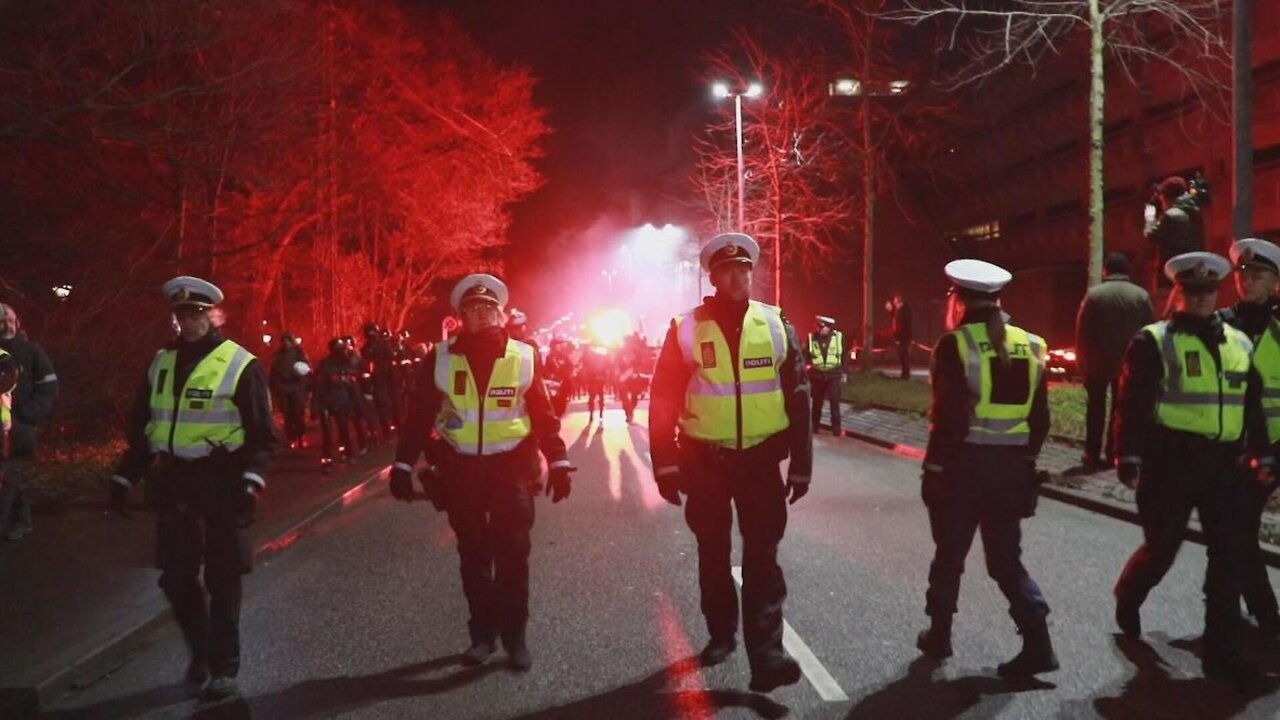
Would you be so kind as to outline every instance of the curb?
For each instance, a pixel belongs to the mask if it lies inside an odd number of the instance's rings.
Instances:
[[[1141,524],[1136,508],[1127,504],[1077,491],[1066,487],[1046,484],[1040,486],[1039,495],[1103,515],[1137,525]],[[925,452],[918,447],[896,443],[855,431],[841,430],[844,436],[888,450],[897,454],[916,459],[923,459]],[[1280,546],[1260,541],[1261,551],[1267,566],[1280,568]],[[1204,545],[1204,534],[1197,520],[1191,520],[1187,533],[1187,539]],[[1061,473],[1053,473],[1052,477],[1061,479]]]
[[[90,651],[58,672],[40,681],[32,688],[4,688],[6,692],[16,690],[36,693],[41,707],[60,698],[76,687],[75,681],[87,675],[99,675],[110,670],[110,665],[119,659],[122,652],[142,637],[172,621],[172,614],[166,602],[160,602],[157,610],[152,616],[129,628]],[[350,504],[366,492],[386,471],[391,465],[385,465],[362,474],[357,482],[304,518],[270,540],[261,543],[254,553],[255,562],[265,560],[281,553],[302,537],[308,528],[338,509]],[[0,696],[0,709],[7,713],[9,709],[3,703]]]

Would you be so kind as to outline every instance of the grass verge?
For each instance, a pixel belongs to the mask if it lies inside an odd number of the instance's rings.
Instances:
[[[104,482],[124,452],[125,443],[122,439],[42,446],[28,468],[24,495],[32,505],[45,508],[58,505],[78,497],[101,495]]]

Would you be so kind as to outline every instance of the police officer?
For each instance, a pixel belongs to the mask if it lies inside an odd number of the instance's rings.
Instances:
[[[1262,406],[1266,420],[1268,440],[1273,446],[1280,441],[1280,321],[1276,317],[1277,306],[1275,297],[1280,271],[1280,247],[1262,239],[1246,239],[1234,243],[1230,250],[1230,259],[1235,268],[1236,289],[1240,299],[1235,305],[1219,312],[1223,321],[1244,332],[1254,344],[1253,361],[1263,383]],[[1280,614],[1259,541],[1262,514],[1275,487],[1275,482],[1258,486],[1249,494],[1250,506],[1246,531],[1249,544],[1248,565],[1242,588],[1245,604],[1256,621],[1265,641],[1273,647],[1280,643]]]
[[[15,358],[5,350],[0,347],[0,463],[7,461],[11,454],[10,434],[13,424],[12,410],[13,400],[12,396],[21,376],[21,370]],[[5,492],[6,475],[4,471],[4,466],[0,464],[0,491]]]
[[[329,344],[329,355],[322,360],[315,375],[316,385],[313,395],[313,412],[320,426],[322,439],[321,458],[322,472],[329,474],[332,470],[333,464],[338,458],[349,462],[357,450],[352,442],[359,445],[358,451],[362,454],[366,452],[368,441],[360,418],[362,413],[356,375],[350,361],[352,350],[342,337],[334,337]]]
[[[8,434],[9,450],[0,468],[5,478],[0,485],[0,536],[7,540],[17,540],[33,532],[32,508],[23,495],[28,465],[37,450],[38,427],[50,417],[59,389],[59,383],[53,365],[42,347],[30,339],[22,330],[19,316],[11,306],[0,303],[0,349],[9,354],[18,371],[17,384],[9,395],[11,428]]]
[[[802,351],[794,330],[778,309],[749,299],[753,268],[760,251],[755,239],[741,233],[715,236],[703,249],[700,260],[717,292],[695,309],[674,319],[665,339],[652,382],[650,429],[653,466],[660,495],[673,505],[681,506],[681,493],[687,495],[686,519],[698,542],[701,606],[711,638],[699,657],[705,666],[718,664],[735,650],[740,604],[731,571],[733,508],[736,504],[743,543],[742,623],[751,672],[750,690],[764,692],[799,681],[799,666],[782,648],[783,605],[787,587],[776,554],[786,526],[788,497],[792,504],[808,493],[812,461],[809,392]],[[785,483],[778,463],[791,456]]]
[[[1002,677],[1027,677],[1059,668],[1046,623],[1049,605],[1021,562],[1021,518],[1032,516],[1037,492],[1035,462],[1049,429],[1044,340],[1008,322],[998,297],[1013,276],[1005,269],[980,260],[964,259],[950,262],[944,270],[952,285],[948,300],[947,333],[933,350],[931,432],[923,467],[922,491],[936,548],[930,571],[925,609],[932,623],[917,639],[917,647],[929,656],[940,660],[952,655],[951,631],[964,565],[976,531],[981,531],[988,572],[1009,602],[1009,612],[1024,642],[1020,654],[997,668]]]
[[[835,329],[835,320],[827,316],[816,316],[818,331],[810,334],[807,349],[807,360],[812,396],[812,426],[816,434],[819,427],[822,405],[826,402],[829,406],[833,434],[839,436],[841,432],[840,397],[844,363],[844,343],[842,333]]]
[[[246,531],[253,521],[258,496],[266,486],[265,476],[279,441],[271,412],[266,374],[260,362],[247,350],[222,335],[209,311],[223,300],[223,293],[212,283],[183,275],[164,284],[163,290],[181,330],[176,342],[157,353],[129,417],[127,436],[129,447],[112,478],[111,504],[123,515],[130,488],[159,456],[157,564],[162,573],[159,581],[193,657],[185,676],[190,683],[201,683],[211,675],[202,698],[211,702],[238,695],[236,679],[240,663],[240,635],[241,575],[251,571],[252,546]],[[203,564],[204,588],[198,581]]]
[[[282,407],[285,428],[285,437],[291,448],[305,447],[306,425],[306,398],[309,387],[311,368],[310,362],[295,335],[289,331],[281,335],[281,347],[272,359],[270,374],[270,382]]]
[[[1163,271],[1175,284],[1175,311],[1169,320],[1145,326],[1130,343],[1122,368],[1116,429],[1117,475],[1126,486],[1135,487],[1145,543],[1131,556],[1115,587],[1117,624],[1126,635],[1140,635],[1140,606],[1172,564],[1184,537],[1191,510],[1197,509],[1208,547],[1203,668],[1206,675],[1247,681],[1254,673],[1239,655],[1240,587],[1249,546],[1245,536],[1249,498],[1257,492],[1256,483],[1270,483],[1270,456],[1261,403],[1263,383],[1252,363],[1253,346],[1246,334],[1225,323],[1215,312],[1219,284],[1232,269],[1227,259],[1202,251],[1173,256]],[[1248,449],[1255,471],[1247,474],[1239,466]]]
[[[409,502],[413,496],[411,473],[420,455],[425,455],[429,467],[421,476],[424,490],[438,509],[444,509],[457,539],[463,588],[471,615],[468,625],[471,641],[463,662],[479,666],[495,651],[495,640],[500,637],[512,668],[525,671],[533,664],[525,638],[528,618],[530,533],[534,519],[533,485],[540,475],[539,450],[546,459],[550,472],[546,491],[554,503],[570,496],[572,467],[559,432],[560,425],[544,386],[539,358],[530,345],[511,339],[504,328],[503,310],[508,300],[507,286],[490,274],[472,274],[462,279],[451,292],[451,305],[463,320],[462,332],[450,341],[436,345],[423,365],[404,434],[400,437],[390,488],[395,497]],[[433,429],[442,438],[438,443],[431,440]]]

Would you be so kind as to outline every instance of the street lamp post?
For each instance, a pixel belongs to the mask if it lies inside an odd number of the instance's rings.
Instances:
[[[876,171],[872,135],[870,97],[898,97],[906,94],[910,86],[910,81],[871,82],[859,79],[841,78],[829,85],[828,94],[832,96],[854,97],[862,99],[861,123],[864,167],[864,217],[863,298],[862,336],[863,351],[858,363],[868,372],[872,367],[874,356],[874,311],[873,302],[875,175]]]
[[[738,196],[737,219],[738,232],[745,233],[745,170],[743,145],[742,98],[758,98],[764,90],[759,82],[751,82],[743,92],[732,92],[728,85],[719,81],[713,85],[713,94],[719,99],[733,97],[735,106],[735,128]],[[775,305],[781,305],[781,237],[776,242],[774,262],[775,286]]]

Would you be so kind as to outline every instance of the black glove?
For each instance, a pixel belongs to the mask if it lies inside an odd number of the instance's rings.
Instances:
[[[112,479],[109,483],[109,503],[110,509],[124,517],[128,517],[128,503],[130,491],[129,487]]]
[[[412,472],[396,466],[392,471],[389,484],[391,493],[394,498],[406,502],[412,502],[414,493],[412,482]]]
[[[260,490],[257,484],[249,481],[245,481],[234,498],[233,507],[235,514],[235,520],[237,527],[244,529],[249,527],[254,523],[257,505],[257,497]]]
[[[1123,485],[1131,489],[1136,489],[1140,481],[1140,477],[1141,465],[1135,463],[1121,462],[1117,467],[1117,477]]]
[[[663,475],[656,478],[659,494],[669,503],[675,506],[682,506],[681,493],[684,487],[682,475],[678,472]]]
[[[551,496],[553,504],[561,501],[569,496],[571,491],[571,480],[570,473],[577,469],[570,466],[553,467],[549,472],[548,481],[545,494]]]
[[[788,504],[792,505],[808,493],[810,486],[810,479],[807,477],[801,478],[797,476],[789,476],[786,481],[786,485],[789,495]]]

